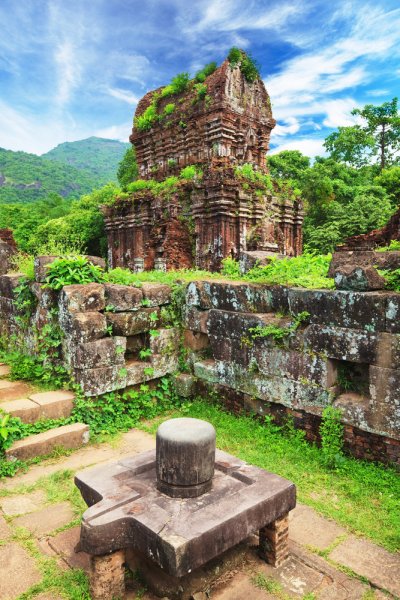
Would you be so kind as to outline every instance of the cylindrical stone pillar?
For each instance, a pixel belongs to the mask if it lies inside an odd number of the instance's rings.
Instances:
[[[215,459],[215,442],[216,436],[214,427],[206,421],[190,418],[177,418],[168,420],[158,427],[156,439],[156,459],[157,487],[161,492],[173,497],[189,498],[198,496],[210,490],[214,473]]]

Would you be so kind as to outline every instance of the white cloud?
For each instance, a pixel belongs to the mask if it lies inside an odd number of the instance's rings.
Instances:
[[[58,86],[56,98],[57,105],[63,106],[69,101],[73,92],[79,85],[81,78],[81,70],[74,47],[69,41],[62,41],[55,50],[54,56],[57,67],[58,81]]]
[[[132,131],[132,121],[125,123],[117,125],[112,125],[108,127],[99,129],[92,134],[92,135],[105,138],[116,139],[123,142],[129,142],[129,137]]]
[[[71,120],[66,116],[65,120],[60,120],[58,116],[38,116],[30,114],[25,111],[19,111],[0,100],[0,129],[1,135],[0,146],[15,151],[21,150],[27,152],[38,154],[45,153],[57,145],[66,141],[74,141],[88,137],[92,133],[87,129],[80,129],[71,125]]]
[[[281,122],[284,124],[279,123],[278,122],[273,131],[274,137],[280,137],[288,135],[292,135],[298,132],[300,127],[299,121],[293,117],[289,117]]]
[[[312,158],[316,156],[322,156],[326,154],[323,144],[324,139],[300,139],[302,138],[291,141],[282,143],[270,150],[270,155],[276,154],[284,150],[298,150],[305,155]]]
[[[118,88],[108,88],[108,93],[113,97],[117,99],[127,103],[130,105],[136,105],[140,99],[129,91]]]
[[[250,0],[245,3],[241,0],[211,0],[206,7],[200,5],[202,17],[194,24],[185,24],[184,29],[188,32],[197,32],[213,30],[223,32],[233,32],[239,30],[277,30],[284,26],[290,18],[304,12],[304,3],[296,1],[278,3],[274,8],[270,6],[266,7],[259,2]]]

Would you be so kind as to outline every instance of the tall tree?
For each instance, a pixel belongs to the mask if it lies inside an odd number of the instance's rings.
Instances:
[[[135,149],[133,145],[132,147],[128,148],[119,164],[117,175],[118,181],[122,189],[125,189],[127,185],[138,178],[138,166],[137,168]]]
[[[338,131],[331,134],[326,138],[324,145],[333,159],[358,167],[369,164],[374,157],[378,158],[379,171],[400,162],[400,115],[398,109],[398,99],[396,98],[379,106],[368,104],[361,109],[354,109],[351,114],[361,116],[362,124],[349,127],[339,127]]]

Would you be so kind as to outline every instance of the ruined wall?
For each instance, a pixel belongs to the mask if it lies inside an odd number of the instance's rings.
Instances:
[[[217,393],[229,409],[239,412],[243,410],[274,415],[279,422],[289,415],[293,415],[296,425],[306,431],[308,439],[316,442],[323,408],[330,403],[342,410],[347,449],[357,457],[400,463],[400,293],[310,290],[234,282],[202,281],[187,285],[182,329],[170,326],[168,311],[171,293],[170,286],[146,283],[140,288],[109,284],[69,285],[58,293],[41,288],[44,269],[38,260],[35,282],[30,285],[36,299],[29,320],[16,306],[16,289],[22,280],[20,275],[0,275],[0,332],[3,337],[22,334],[25,349],[34,351],[36,333],[49,323],[60,327],[63,334],[62,359],[88,397],[154,380],[167,374],[175,374],[178,393],[188,397],[211,390]],[[281,331],[291,327],[294,317],[304,312],[310,313],[297,330],[278,339],[272,336],[254,337],[251,329],[273,325]],[[182,356],[182,347],[186,352],[186,372],[178,375],[178,356]],[[140,356],[140,350],[151,349],[147,357]]]
[[[354,251],[373,250],[378,247],[388,246],[392,240],[396,240],[400,241],[400,208],[390,219],[384,227],[372,231],[368,233],[354,236],[348,238],[336,249],[342,251]]]
[[[302,250],[302,228],[303,214],[301,200],[275,190],[257,188],[254,182],[242,182],[235,175],[235,167],[248,163],[260,173],[267,175],[266,159],[271,131],[276,123],[272,116],[270,99],[261,78],[249,84],[238,66],[233,69],[226,60],[217,70],[206,78],[207,95],[199,99],[194,82],[190,82],[186,91],[180,94],[160,98],[157,103],[157,118],[146,131],[134,126],[130,139],[135,147],[140,178],[160,181],[170,176],[179,175],[181,169],[189,165],[200,165],[205,175],[195,181],[179,184],[173,194],[145,192],[136,193],[115,203],[112,207],[103,207],[109,250],[109,263],[113,266],[124,266],[134,269],[152,269],[160,265],[167,269],[195,266],[213,271],[220,269],[222,259],[229,256],[238,259],[242,251],[255,250],[280,253],[291,256],[300,254]],[[138,104],[135,119],[142,115],[164,88],[147,93]],[[164,109],[172,103],[175,107],[172,113],[165,115]]]
[[[123,199],[111,207],[103,207],[108,244],[108,258],[110,267],[121,266],[136,270],[140,264],[145,270],[157,268],[157,259],[168,269],[190,268],[194,266],[211,271],[220,270],[222,259],[228,256],[238,258],[244,250],[258,250],[292,256],[300,254],[302,249],[302,225],[303,215],[300,203],[275,196],[258,188],[256,184],[249,182],[244,183],[235,176],[234,169],[215,161],[212,167],[205,169],[202,180],[191,183],[180,183],[172,194],[164,196],[156,196],[149,191],[136,194],[134,198]]]
[[[208,358],[192,359],[195,376],[218,390],[229,407],[237,411],[244,409],[264,414],[270,413],[281,418],[287,414],[293,415],[297,424],[306,430],[309,440],[318,439],[318,429],[323,408],[330,403],[342,410],[347,446],[356,456],[385,461],[400,461],[400,294],[388,293],[315,290],[263,286],[239,283],[199,282],[188,285],[185,325],[192,333],[196,331],[205,349],[208,344]],[[253,338],[249,329],[271,325],[282,328],[288,327],[293,319],[289,314],[296,315],[304,311],[309,313],[308,321],[294,333],[280,340],[274,340],[273,336]]]

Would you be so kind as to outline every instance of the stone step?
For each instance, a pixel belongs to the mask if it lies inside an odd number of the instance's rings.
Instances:
[[[11,370],[10,366],[3,363],[0,363],[0,377],[6,377],[10,374]]]
[[[81,423],[78,423],[49,430],[45,432],[33,435],[21,440],[14,442],[12,446],[5,451],[6,457],[9,460],[17,459],[24,460],[49,454],[55,449],[59,447],[66,449],[75,449],[87,443],[89,439],[89,427]]]
[[[29,384],[19,381],[12,381],[5,379],[0,379],[0,408],[2,403],[12,400],[23,399],[27,398],[30,393],[32,393],[32,388]]]
[[[18,417],[25,423],[34,423],[39,420],[67,418],[71,414],[73,407],[73,401],[75,396],[72,392],[64,390],[51,391],[31,394],[27,398],[8,401],[1,403],[1,409],[9,413],[13,416]]]

